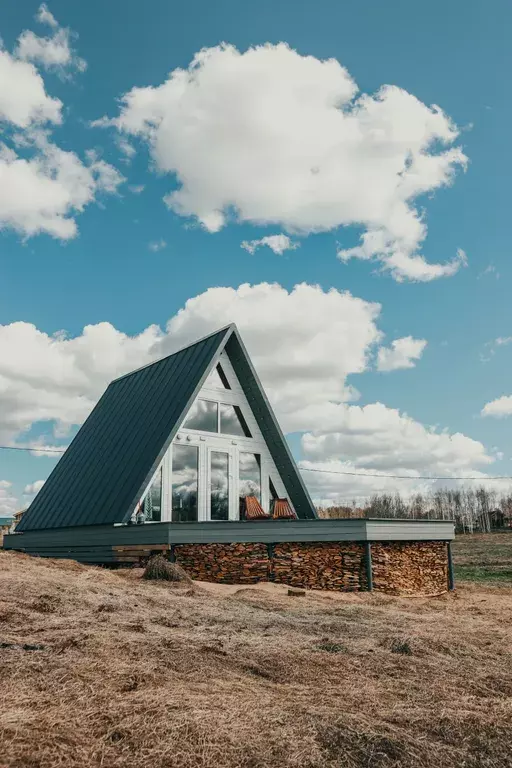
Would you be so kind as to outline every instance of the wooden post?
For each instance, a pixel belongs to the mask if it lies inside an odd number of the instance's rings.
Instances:
[[[453,562],[451,544],[449,540],[447,543],[448,569],[448,589],[452,592],[455,588],[455,584]]]
[[[373,581],[372,566],[371,541],[364,541],[365,554],[365,558],[367,578],[367,587],[368,591],[373,591]]]
[[[267,574],[267,581],[274,581],[274,571],[273,567],[274,551],[274,543],[267,543],[267,555],[268,559]]]

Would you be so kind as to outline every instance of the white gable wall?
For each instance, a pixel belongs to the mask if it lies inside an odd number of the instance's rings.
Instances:
[[[251,438],[186,429],[182,426],[173,442],[198,446],[199,453],[198,521],[208,520],[208,503],[210,458],[209,451],[214,450],[229,453],[229,479],[232,490],[229,514],[229,519],[239,519],[239,489],[238,476],[239,456],[241,452],[259,454],[261,458],[261,503],[264,510],[268,512],[270,503],[269,480],[270,476],[278,496],[282,498],[287,496],[287,492],[247,400],[225,350],[221,355],[219,362],[230,385],[231,389],[208,386],[208,382],[200,391],[198,399],[207,400],[239,406],[250,430]],[[172,444],[163,459],[162,521],[172,520]]]

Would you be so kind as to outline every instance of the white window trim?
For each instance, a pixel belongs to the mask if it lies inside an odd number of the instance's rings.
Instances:
[[[229,453],[231,496],[229,510],[229,520],[239,520],[239,456],[240,452],[258,454],[260,458],[261,484],[261,504],[264,510],[268,512],[271,498],[269,487],[270,477],[279,496],[287,496],[283,481],[274,463],[266,442],[261,434],[259,426],[225,352],[223,352],[219,361],[231,389],[223,387],[202,387],[196,399],[209,400],[218,404],[237,405],[241,410],[252,437],[223,434],[219,432],[209,432],[181,427],[148,485],[162,466],[162,522],[172,522],[172,447],[175,441],[198,446],[198,522],[209,520],[209,491],[210,474],[209,457],[211,450]],[[217,422],[217,429],[220,430],[220,407],[218,407]]]

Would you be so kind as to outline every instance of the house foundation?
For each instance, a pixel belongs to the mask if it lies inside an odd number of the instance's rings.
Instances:
[[[159,552],[177,561],[194,579],[228,584],[254,584],[262,580],[310,589],[345,591],[373,590],[396,595],[434,595],[453,588],[453,575],[450,565],[450,542],[454,536],[454,523],[446,521],[375,520],[367,519],[317,520],[265,520],[257,522],[236,521],[193,523],[165,523],[124,526],[95,526],[17,533],[5,537],[4,547],[43,557],[68,558],[91,564],[121,566],[143,565],[151,555]]]

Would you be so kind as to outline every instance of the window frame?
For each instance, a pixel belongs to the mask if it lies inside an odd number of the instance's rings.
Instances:
[[[198,447],[199,457],[198,482],[198,522],[210,521],[209,493],[210,451],[228,452],[230,457],[231,497],[229,508],[229,520],[239,520],[239,452],[259,454],[261,458],[261,503],[264,510],[269,511],[271,500],[269,485],[270,477],[278,495],[287,496],[282,479],[274,462],[268,446],[261,433],[260,428],[228,358],[221,355],[219,362],[231,389],[209,387],[204,384],[197,395],[197,399],[217,402],[217,432],[209,432],[181,427],[176,433],[162,460],[163,476],[162,521],[172,524],[172,456],[173,444],[181,442]],[[252,437],[224,434],[220,432],[221,405],[238,406],[250,432]]]

